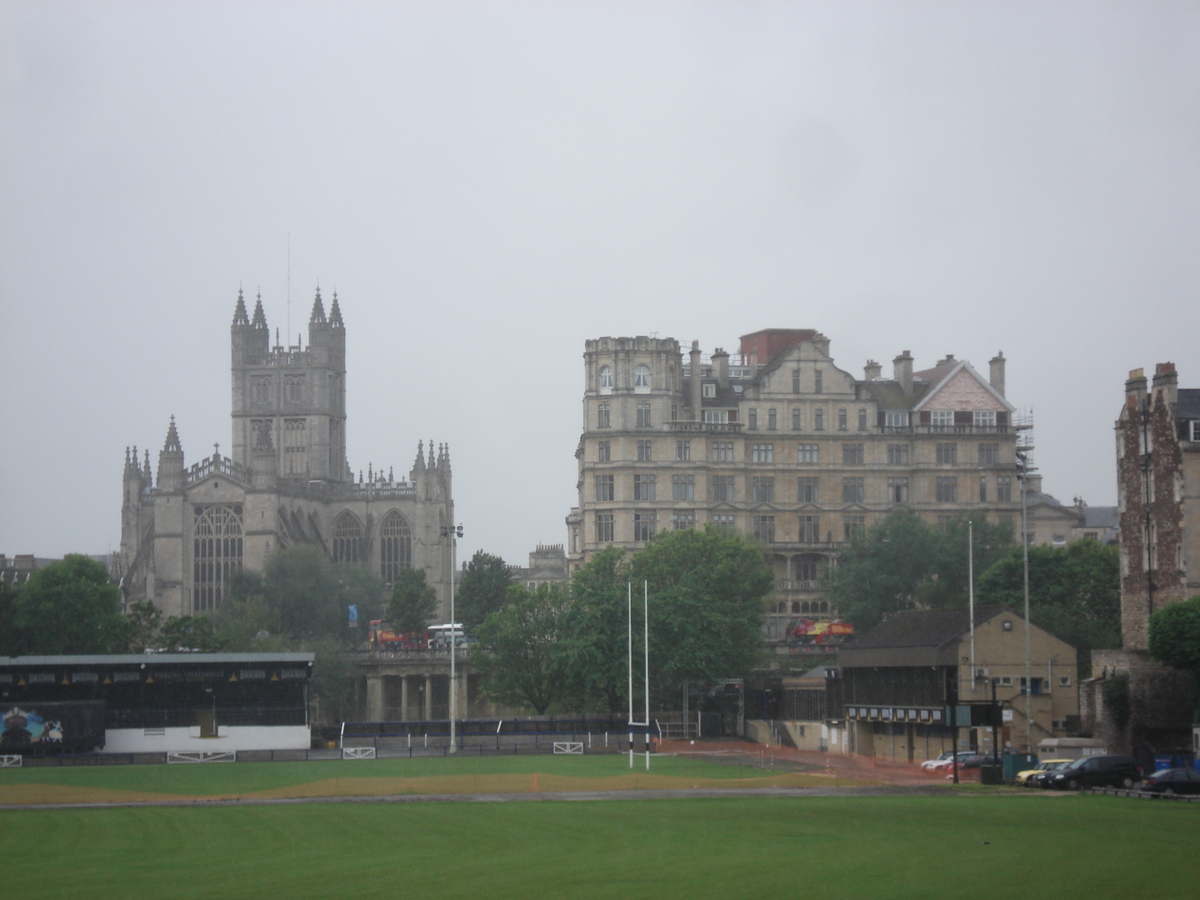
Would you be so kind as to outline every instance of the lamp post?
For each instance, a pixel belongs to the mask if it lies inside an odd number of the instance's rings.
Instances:
[[[450,742],[448,751],[451,755],[457,752],[456,739],[456,718],[457,710],[456,695],[457,691],[456,672],[456,643],[455,598],[456,556],[456,540],[463,535],[463,525],[441,526],[441,537],[449,539],[451,550],[450,597],[450,628],[449,632],[450,648],[449,716]]]
[[[1022,531],[1021,540],[1023,555],[1023,576],[1025,647],[1025,705],[1027,738],[1026,743],[1026,753],[1032,755],[1033,751],[1032,736],[1032,663],[1031,644],[1028,527],[1027,478],[1033,467],[1028,455],[1029,447],[1018,447],[1016,455],[1021,499],[1021,522]]]

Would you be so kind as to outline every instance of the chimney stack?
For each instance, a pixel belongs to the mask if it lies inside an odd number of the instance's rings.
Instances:
[[[1163,393],[1165,402],[1172,408],[1177,404],[1178,396],[1178,378],[1175,364],[1170,362],[1156,364],[1156,371],[1153,380],[1153,387],[1155,394]]]
[[[713,353],[711,357],[714,374],[721,389],[727,388],[729,383],[729,354],[721,348],[717,348]]]
[[[864,367],[865,381],[874,381],[880,379],[882,368],[881,364],[873,360],[868,360]]]
[[[905,350],[894,359],[894,378],[900,385],[905,396],[911,397],[913,393],[913,358],[909,350]]]
[[[1130,370],[1125,386],[1126,390],[1127,405],[1139,408],[1143,405],[1147,392],[1147,381],[1142,368]]]
[[[703,420],[702,409],[702,384],[701,353],[698,340],[693,340],[689,356],[690,372],[690,401],[692,408],[692,419],[698,422]]]
[[[990,384],[1002,397],[1005,396],[1005,359],[1001,350],[997,355],[990,360]]]

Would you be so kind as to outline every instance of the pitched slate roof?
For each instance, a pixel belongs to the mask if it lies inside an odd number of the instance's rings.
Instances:
[[[1083,527],[1106,528],[1117,528],[1119,524],[1119,508],[1114,506],[1107,506],[1097,507],[1083,506]]]
[[[890,666],[958,665],[957,648],[959,641],[970,632],[969,609],[912,610],[896,613],[871,630],[838,651],[838,665],[845,667],[870,666]],[[975,627],[1003,613],[1016,615],[1004,606],[976,606],[975,611]]]
[[[1176,413],[1179,417],[1191,419],[1200,418],[1200,389],[1179,389],[1178,392]]]

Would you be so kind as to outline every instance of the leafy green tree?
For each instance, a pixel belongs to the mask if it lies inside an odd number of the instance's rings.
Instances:
[[[385,597],[386,591],[382,578],[375,572],[362,565],[343,563],[333,565],[331,574],[337,587],[337,599],[342,627],[342,638],[348,643],[361,643],[366,641],[369,621],[383,617],[386,601]],[[358,624],[356,628],[349,628],[349,606],[356,606]]]
[[[968,517],[960,515],[951,520],[946,526],[928,529],[932,544],[931,567],[919,590],[922,604],[929,608],[957,608],[967,605],[970,591],[971,551],[973,546],[973,566],[978,591],[979,575],[1012,550],[1014,539],[1012,527],[1009,523],[993,523],[985,521],[971,521]]]
[[[263,581],[264,595],[268,605],[277,611],[280,631],[293,639],[314,639],[321,636],[340,634],[343,620],[339,606],[339,591],[331,567],[312,545],[299,545],[276,552],[264,566]]]
[[[16,628],[16,598],[18,590],[0,578],[0,656],[16,656],[21,654],[21,641]]]
[[[748,675],[763,649],[762,624],[766,596],[773,586],[775,576],[763,549],[736,533],[710,525],[702,530],[691,529],[659,533],[632,557],[630,570],[635,598],[644,579],[649,585],[651,692],[660,704],[673,696],[683,682],[706,683]]]
[[[302,643],[296,649],[312,651],[315,655],[310,688],[316,700],[316,716],[319,721],[334,722],[348,718],[353,710],[357,666],[350,652],[334,636],[323,636]]]
[[[1187,600],[1171,603],[1156,611],[1150,617],[1148,635],[1148,649],[1152,658],[1161,663],[1191,673],[1193,678],[1193,702],[1200,700],[1200,595]]]
[[[480,550],[476,552],[465,567],[456,592],[456,616],[463,625],[465,631],[472,634],[488,615],[499,610],[505,603],[509,587],[513,584],[511,572],[502,558]]]
[[[951,608],[967,606],[969,594],[970,552],[974,547],[974,569],[978,586],[979,574],[1005,555],[1013,544],[1010,525],[982,522],[969,525],[965,516],[955,519],[944,529],[931,527],[914,511],[898,509],[887,516],[841,554],[829,582],[829,598],[841,617],[852,623],[860,634],[871,629],[887,616],[909,608]]]
[[[120,590],[110,583],[106,567],[84,555],[70,555],[36,571],[17,594],[13,602],[13,620],[23,653],[37,655],[118,653],[125,651],[128,633],[120,608]]]
[[[217,632],[215,621],[211,616],[169,616],[161,627],[156,642],[158,647],[168,652],[186,651],[207,652],[217,652],[225,649],[225,642]]]
[[[929,526],[916,513],[901,509],[889,514],[839,556],[837,567],[831,573],[827,592],[832,605],[843,619],[852,623],[859,633],[869,630],[890,614],[916,606],[922,602],[921,591],[935,562],[934,540]]]
[[[1064,548],[1033,546],[1029,548],[1030,617],[1033,622],[1079,649],[1079,671],[1082,677],[1090,674],[1090,654],[1093,649],[1118,647],[1121,639],[1120,623],[1119,551],[1116,547],[1085,539],[1073,542]],[[981,602],[996,603],[1022,610],[1024,601],[1024,566],[1022,548],[1014,547],[979,577],[977,594]]]
[[[566,688],[565,660],[560,642],[566,635],[568,602],[562,585],[539,585],[535,591],[516,584],[510,587],[507,601],[501,609],[490,614],[477,629],[478,642],[471,650],[471,662],[479,667],[485,693],[500,703],[532,707],[539,716],[564,695]]]
[[[393,591],[387,607],[387,618],[394,630],[403,633],[415,632],[425,629],[437,613],[437,599],[435,589],[426,583],[426,572],[422,569],[405,568],[400,570],[393,585]]]
[[[282,632],[279,610],[267,601],[265,581],[261,573],[244,570],[230,578],[225,602],[213,617],[215,630],[227,650],[234,652],[270,652],[286,650],[291,646]]]
[[[156,637],[162,618],[162,612],[148,599],[130,603],[126,615],[126,621],[128,652],[139,653],[156,646]]]
[[[610,545],[597,553],[575,573],[570,584],[570,603],[567,630],[562,646],[568,681],[566,686],[572,707],[584,710],[594,704],[614,714],[627,707],[627,587],[629,580],[629,562],[623,549]]]

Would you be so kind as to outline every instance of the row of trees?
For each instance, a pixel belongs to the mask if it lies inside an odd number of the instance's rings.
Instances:
[[[911,608],[950,608],[966,606],[969,593],[968,520],[959,518],[944,528],[933,528],[915,513],[901,510],[889,515],[843,553],[828,582],[831,603],[861,634],[895,611]],[[1080,649],[1080,672],[1089,673],[1090,650],[1120,646],[1119,556],[1117,547],[1083,539],[1061,548],[1041,546],[1029,547],[1030,620]],[[1016,543],[1010,525],[982,522],[973,525],[974,564],[977,604],[1002,604],[1021,610],[1025,599],[1023,548]]]
[[[471,595],[472,617],[489,608],[474,630],[478,640],[470,657],[483,676],[484,691],[500,703],[531,707],[541,715],[553,707],[564,711],[625,710],[628,702],[629,598],[633,592],[633,651],[636,659],[643,658],[643,582],[649,586],[648,619],[651,697],[656,704],[672,704],[683,681],[702,684],[748,675],[761,652],[763,603],[773,584],[772,569],[763,549],[734,533],[710,526],[704,529],[662,532],[632,556],[613,546],[600,552],[565,585],[540,585],[536,590],[509,584],[501,597],[496,590],[501,582],[491,561],[477,557],[479,577],[464,576],[461,595]],[[635,693],[642,691],[640,677],[636,678]]]

